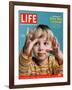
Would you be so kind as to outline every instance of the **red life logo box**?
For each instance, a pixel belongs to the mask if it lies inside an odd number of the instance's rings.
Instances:
[[[21,13],[20,16],[20,23],[23,24],[37,24],[37,14],[33,14],[25,13]]]

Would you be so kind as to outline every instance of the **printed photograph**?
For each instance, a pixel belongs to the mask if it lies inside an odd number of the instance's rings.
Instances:
[[[63,13],[59,12],[53,12],[33,11],[19,10],[18,15],[18,29],[19,43],[18,41],[19,45],[18,49],[19,51],[19,79],[29,79],[48,78],[63,77]]]

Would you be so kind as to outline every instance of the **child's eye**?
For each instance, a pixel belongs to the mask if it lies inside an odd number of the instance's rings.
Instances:
[[[36,45],[36,46],[40,44],[38,42],[34,44]]]
[[[44,45],[48,45],[48,42],[44,42]]]

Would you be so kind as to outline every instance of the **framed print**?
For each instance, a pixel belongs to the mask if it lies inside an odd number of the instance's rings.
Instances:
[[[52,4],[40,3],[22,2],[16,2],[10,1],[9,4],[9,88],[22,88],[35,87],[54,86],[65,85],[69,85],[70,83],[70,5]]]

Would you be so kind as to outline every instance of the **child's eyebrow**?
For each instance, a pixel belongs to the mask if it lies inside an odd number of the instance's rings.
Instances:
[[[43,42],[48,42],[48,40],[43,40]]]
[[[41,35],[37,38],[41,38],[45,35]]]

